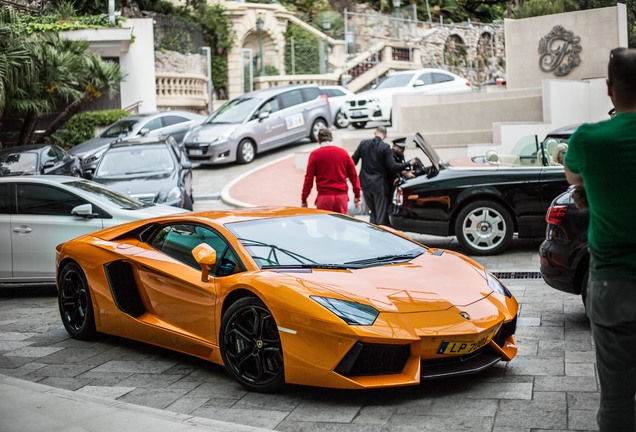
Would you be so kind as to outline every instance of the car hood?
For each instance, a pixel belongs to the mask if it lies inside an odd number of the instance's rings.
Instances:
[[[151,193],[155,196],[163,191],[167,191],[178,184],[176,172],[166,172],[164,173],[158,173],[154,175],[132,176],[112,178],[95,178],[92,180],[130,196]]]
[[[105,148],[107,145],[116,140],[116,138],[101,138],[97,137],[90,140],[84,142],[75,146],[67,151],[72,154],[77,156],[81,158],[87,155],[94,153],[102,148]]]
[[[203,142],[213,140],[237,128],[238,124],[228,124],[225,123],[221,124],[211,124],[199,125],[191,129],[185,137],[184,142],[191,143]]]
[[[427,252],[409,262],[344,271],[322,270],[315,270],[310,273],[299,273],[294,275],[302,285],[312,291],[310,295],[325,295],[325,289],[353,301],[371,305],[380,311],[408,313],[442,311],[459,306],[465,306],[480,301],[493,292],[488,285],[483,268],[471,265],[458,255],[446,252],[439,254]]]
[[[425,139],[420,133],[416,133],[414,140],[415,143],[430,160],[437,173],[441,169],[439,168],[445,165],[444,161],[443,161],[439,155],[435,150]]]

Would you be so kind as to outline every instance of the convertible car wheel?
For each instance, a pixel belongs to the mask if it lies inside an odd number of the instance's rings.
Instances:
[[[459,213],[456,221],[455,232],[459,243],[463,247],[471,254],[476,255],[494,255],[503,252],[509,245],[514,231],[512,219],[507,210],[499,204],[489,201],[476,201],[465,206]]]
[[[239,300],[230,306],[223,316],[220,333],[221,354],[225,365],[230,374],[242,385],[249,390],[267,393],[279,390],[284,384],[283,352],[276,322],[268,309],[259,299],[252,297],[247,297]]]
[[[96,335],[95,321],[89,288],[84,274],[81,268],[75,263],[68,263],[61,271],[58,283],[58,300],[60,312],[64,326],[68,333],[74,338],[83,340],[90,339]]]

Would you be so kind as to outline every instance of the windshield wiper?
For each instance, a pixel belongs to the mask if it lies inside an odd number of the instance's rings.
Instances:
[[[346,262],[344,264],[346,265],[350,264],[359,265],[368,265],[389,263],[407,261],[420,255],[422,253],[409,253],[405,254],[397,254],[387,255],[365,259]]]

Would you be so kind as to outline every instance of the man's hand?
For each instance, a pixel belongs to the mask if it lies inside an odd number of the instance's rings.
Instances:
[[[303,203],[301,203],[301,207],[306,208],[308,207],[307,203],[305,202]]]
[[[589,207],[586,194],[585,188],[580,186],[575,186],[572,195],[573,200],[576,206],[579,210],[584,212],[589,211]]]
[[[356,208],[359,208],[361,205],[361,198],[355,198],[354,200],[354,204]]]

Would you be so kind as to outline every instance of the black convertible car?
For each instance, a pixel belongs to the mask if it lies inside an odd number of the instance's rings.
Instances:
[[[544,236],[546,228],[545,214],[553,199],[568,188],[563,167],[549,151],[546,145],[534,136],[520,141],[508,155],[493,155],[491,151],[487,156],[470,160],[462,166],[445,163],[419,133],[412,138],[423,153],[423,162],[417,169],[419,175],[414,178],[401,180],[394,189],[393,204],[390,220],[394,228],[404,231],[444,236],[455,235],[463,248],[473,255],[492,255],[500,253],[508,247],[514,233],[520,238],[540,238]]]

